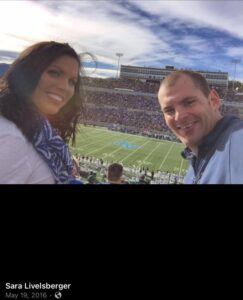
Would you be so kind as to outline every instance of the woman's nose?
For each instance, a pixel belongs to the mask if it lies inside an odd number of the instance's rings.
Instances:
[[[58,82],[58,88],[66,91],[70,91],[72,87],[71,86],[69,82],[69,79],[64,77],[63,77],[59,79]]]

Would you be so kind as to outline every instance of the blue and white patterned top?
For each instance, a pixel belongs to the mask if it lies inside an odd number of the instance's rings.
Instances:
[[[39,121],[39,125],[32,142],[36,150],[47,163],[53,174],[57,184],[63,184],[68,183],[74,179],[72,175],[72,171],[73,167],[72,158],[68,147],[63,140],[58,134],[56,130],[52,127],[48,120],[40,116]]]

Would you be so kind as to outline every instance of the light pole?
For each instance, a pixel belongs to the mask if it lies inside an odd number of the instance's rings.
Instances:
[[[116,53],[116,56],[118,56],[118,60],[117,71],[117,79],[118,79],[119,65],[120,61],[120,57],[124,56],[123,55],[123,53]]]
[[[236,75],[236,65],[242,61],[238,59],[233,59],[232,62],[235,66],[234,71],[234,78],[232,88],[233,92],[234,91],[234,87]]]

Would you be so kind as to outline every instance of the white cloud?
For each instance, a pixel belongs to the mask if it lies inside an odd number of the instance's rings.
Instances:
[[[136,57],[145,57],[154,51],[154,48],[158,46],[162,49],[170,48],[166,42],[158,41],[157,37],[147,28],[138,26],[137,22],[133,20],[135,14],[131,13],[126,16],[127,10],[115,5],[109,1],[93,1],[89,2],[85,1],[68,1],[58,2],[59,5],[57,11],[50,10],[51,3],[47,6],[43,6],[44,2],[16,1],[6,1],[11,4],[8,4],[4,1],[0,1],[0,10],[6,18],[0,19],[0,28],[7,28],[2,39],[0,39],[2,49],[15,50],[20,51],[28,45],[34,42],[47,39],[68,42],[72,44],[78,52],[83,52],[87,51],[91,52],[98,57],[105,57],[105,62],[116,64],[116,58],[115,53],[120,52],[124,53],[124,61],[128,61]],[[120,17],[110,14],[111,11],[120,12]],[[20,43],[14,48],[16,41],[14,42],[13,33]],[[13,5],[17,5],[17,10],[13,9]],[[6,43],[6,35],[8,35],[8,40]],[[124,19],[130,17],[130,20]],[[90,13],[83,13],[88,11]]]
[[[229,47],[226,51],[227,55],[232,57],[233,58],[239,58],[239,57],[243,59],[243,47]]]
[[[117,71],[115,70],[106,69],[98,68],[100,69],[91,68],[87,68],[86,71],[85,76],[92,77],[107,78],[112,77],[116,78],[117,75]]]
[[[206,39],[199,38],[198,36],[194,35],[186,35],[181,38],[178,38],[174,43],[180,46],[186,46],[189,50],[194,51],[200,52],[204,52],[208,53],[212,48],[208,47],[210,46]]]
[[[0,1],[0,12],[1,10],[0,26],[1,30],[0,35],[0,41],[1,49],[17,51],[20,51],[28,45],[35,42],[46,38],[48,30],[47,22],[51,20],[52,16],[45,10],[41,8],[36,6],[33,2],[27,1]]]
[[[169,64],[179,68],[188,67],[197,69],[198,64],[212,69],[233,71],[230,62],[232,57],[238,56],[243,59],[243,46],[235,47],[219,37],[215,40],[207,39],[207,36],[199,36],[196,31],[203,28],[227,32],[232,36],[243,39],[243,25],[242,21],[243,9],[243,1],[144,1],[140,0],[122,1],[110,0],[76,1],[66,0],[16,1],[0,0],[0,7],[1,14],[0,23],[0,50],[21,51],[27,46],[35,42],[43,40],[55,40],[69,43],[79,52],[91,52],[96,56],[98,61],[110,65],[116,70],[117,60],[116,52],[120,52],[124,54],[121,60],[121,64],[130,64],[142,66],[162,67]],[[228,66],[224,61],[218,59],[218,55],[226,55],[229,62]],[[144,14],[134,9],[134,4],[142,10]]]
[[[137,5],[144,10],[160,17],[163,21],[167,20],[171,20],[175,19],[178,22],[183,22],[190,23],[195,26],[205,26],[227,32],[234,36],[238,37],[243,38],[242,16],[243,12],[243,1],[218,1],[214,0],[204,1],[146,1],[131,0]]]

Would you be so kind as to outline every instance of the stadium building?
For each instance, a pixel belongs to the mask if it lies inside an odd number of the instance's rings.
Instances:
[[[135,66],[121,65],[120,76],[120,78],[133,79],[138,79],[142,81],[160,81],[162,80],[168,75],[172,72],[177,70],[179,69],[176,69],[172,66],[167,66],[163,69],[158,68],[140,67]],[[213,72],[201,71],[197,71],[205,77],[210,86],[212,86],[220,88],[228,88],[228,73],[226,72]]]

